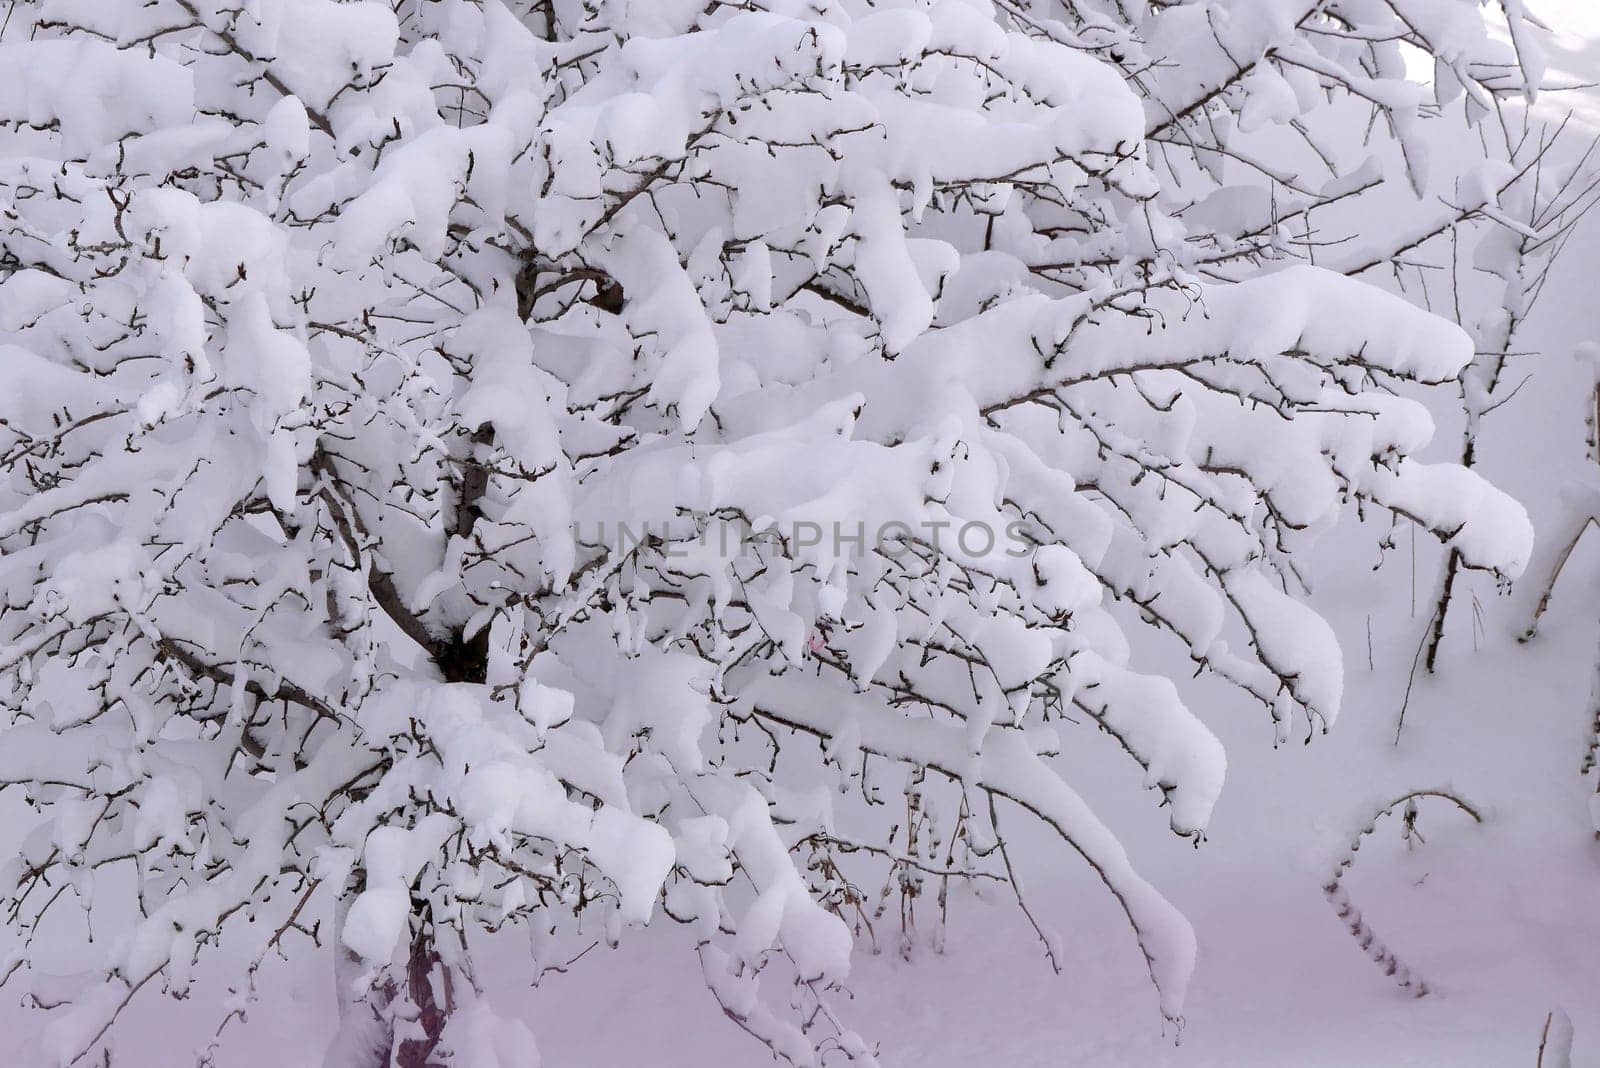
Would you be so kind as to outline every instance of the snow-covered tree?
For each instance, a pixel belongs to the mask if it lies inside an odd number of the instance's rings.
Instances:
[[[1277,740],[1325,728],[1338,713],[1343,669],[1331,629],[1298,600],[1297,553],[1348,506],[1394,514],[1440,536],[1465,567],[1516,575],[1532,539],[1522,509],[1465,468],[1413,460],[1433,425],[1408,385],[1451,383],[1474,355],[1457,326],[1349,275],[1401,257],[1421,229],[1345,240],[1397,204],[1416,227],[1453,226],[1460,207],[1432,210],[1427,127],[1470,123],[1540,80],[1520,2],[1504,0],[1513,44],[1498,44],[1471,0],[711,0],[23,0],[0,35],[0,776],[47,816],[4,874],[14,946],[3,974],[52,1007],[36,1051],[49,1064],[96,1059],[134,997],[184,993],[202,952],[254,939],[231,1013],[247,1012],[260,962],[327,920],[343,1006],[329,1066],[537,1064],[533,1036],[488,1014],[470,946],[509,923],[532,930],[536,970],[562,966],[573,930],[679,921],[725,1014],[792,1065],[875,1061],[829,1002],[882,907],[973,880],[1014,881],[1000,813],[1022,808],[1083,857],[1125,910],[1168,1018],[1179,1019],[1196,939],[1049,759],[1094,726],[1112,735],[1169,809],[1172,831],[1199,841],[1223,781],[1223,751],[1164,675],[1187,657],[1265,709]],[[110,886],[135,886],[138,920],[69,980],[34,964],[30,932]],[[1134,666],[1123,625],[1161,630],[1178,656]],[[1430,56],[1431,86],[1407,79]]]

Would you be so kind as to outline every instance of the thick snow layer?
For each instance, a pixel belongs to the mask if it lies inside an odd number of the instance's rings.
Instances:
[[[1521,1],[1131,0],[549,0],[19,0],[0,16],[0,821],[13,829],[0,948],[0,1058],[52,1066],[129,1060],[372,1068],[407,1039],[437,1043],[429,1063],[505,1068],[626,1064],[956,1065],[1572,1064],[1599,1049],[1594,779],[1573,773],[1593,724],[1595,459],[1593,351],[1592,238],[1540,213],[1579,151],[1523,168],[1543,136],[1506,127],[1600,65],[1593,42],[1543,32]]]

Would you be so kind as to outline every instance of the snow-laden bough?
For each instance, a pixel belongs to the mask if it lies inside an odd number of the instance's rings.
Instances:
[[[1293,236],[1319,210],[1408,192],[1424,180],[1423,90],[1404,79],[1401,45],[1437,55],[1437,90],[1477,101],[1521,88],[1472,4],[1422,0],[1151,3],[1101,0],[768,0],[744,4],[554,0],[22,0],[0,33],[0,773],[46,816],[3,872],[10,905],[5,979],[55,1006],[28,1053],[47,1065],[96,1062],[134,998],[187,993],[200,954],[263,933],[200,1060],[211,1061],[253,1002],[263,962],[329,920],[342,1006],[327,1066],[537,1065],[533,1035],[488,1011],[470,948],[510,924],[532,931],[535,977],[569,966],[580,922],[609,940],[663,915],[684,925],[721,1011],[793,1066],[876,1060],[831,1004],[862,938],[910,947],[962,884],[1015,878],[998,810],[1025,809],[1093,868],[1128,916],[1166,1018],[1180,1021],[1197,938],[1050,758],[1100,728],[1168,807],[1173,832],[1199,842],[1224,782],[1224,751],[1160,664],[1135,662],[1123,627],[1149,624],[1268,712],[1277,741],[1333,723],[1344,685],[1334,634],[1301,600],[1294,555],[1351,505],[1394,513],[1443,538],[1466,564],[1509,579],[1528,561],[1531,533],[1520,506],[1467,469],[1413,460],[1434,427],[1409,388],[1451,381],[1474,356],[1462,330],[1372,286],[1311,263]],[[30,939],[46,916],[107,891],[116,868],[132,868],[138,916],[75,977],[49,976]],[[1315,181],[1272,165],[1268,135],[1312,125],[1327,173]],[[1368,139],[1339,100],[1382,111],[1394,139]]]

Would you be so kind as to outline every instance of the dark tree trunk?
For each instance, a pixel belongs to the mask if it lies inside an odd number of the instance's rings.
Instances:
[[[484,457],[493,445],[494,435],[492,427],[484,425],[473,433],[461,474],[453,527],[454,536],[469,540],[480,513],[480,503],[488,488],[489,474]],[[461,630],[455,630],[436,646],[434,656],[436,665],[447,682],[483,683],[486,679],[489,631],[486,625],[468,639]]]
[[[355,954],[341,946],[336,950],[335,975],[340,1013],[340,1026],[327,1052],[325,1064],[331,1068],[446,1068],[436,1058],[447,1022],[456,1008],[452,972],[437,951],[430,905],[413,898],[409,949],[403,973],[384,975],[363,994],[354,986],[367,965]],[[336,927],[342,929],[344,914],[362,884],[358,875],[336,906]]]
[[[395,1055],[395,1068],[444,1068],[431,1058],[438,1048],[447,1022],[455,1007],[451,972],[435,949],[430,911],[424,906],[415,912],[414,931],[407,963],[405,979],[409,1000],[417,1014],[416,1023],[423,1033],[422,1037],[412,1037],[401,1041]],[[436,970],[440,979],[435,990],[434,974]]]

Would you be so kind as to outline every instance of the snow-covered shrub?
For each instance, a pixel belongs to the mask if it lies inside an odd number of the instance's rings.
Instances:
[[[1582,476],[1569,479],[1561,488],[1558,511],[1549,526],[1550,536],[1542,540],[1528,568],[1528,576],[1520,587],[1523,604],[1518,641],[1526,642],[1535,638],[1569,562],[1591,528],[1600,527],[1600,479],[1592,468],[1586,468]],[[1584,341],[1573,355],[1586,372],[1586,388],[1579,394],[1584,412],[1588,461],[1600,464],[1600,344]],[[1600,765],[1600,656],[1596,654],[1588,697],[1584,751],[1578,773],[1588,779]],[[1589,796],[1589,818],[1596,837],[1600,839],[1600,781],[1596,781],[1596,792]]]
[[[1478,464],[1480,431],[1486,417],[1515,400],[1532,372],[1513,373],[1514,357],[1530,357],[1522,337],[1554,268],[1580,224],[1600,201],[1600,167],[1595,163],[1600,137],[1572,136],[1571,116],[1554,123],[1537,122],[1527,109],[1500,108],[1478,131],[1486,155],[1456,180],[1452,196],[1438,198],[1448,213],[1411,238],[1403,255],[1367,267],[1388,269],[1401,289],[1414,293],[1422,303],[1455,319],[1474,340],[1475,358],[1460,376],[1462,423],[1460,459],[1467,468]],[[1429,673],[1435,672],[1461,569],[1461,556],[1453,551],[1445,553],[1417,661]]]
[[[1266,709],[1277,738],[1325,727],[1338,712],[1343,670],[1332,631],[1300,602],[1292,554],[1350,504],[1401,516],[1441,536],[1466,566],[1515,575],[1531,542],[1522,509],[1466,469],[1411,460],[1433,425],[1404,384],[1452,382],[1474,353],[1458,327],[1314,261],[1336,232],[1428,190],[1426,125],[1472,120],[1538,68],[1513,3],[1514,48],[1493,44],[1478,5],[1460,0],[907,0],[544,0],[50,0],[12,5],[0,47],[0,694],[0,775],[49,816],[5,873],[15,945],[8,982],[62,988],[31,961],[27,933],[131,866],[141,920],[97,954],[39,1035],[40,1059],[71,1064],[100,1049],[135,994],[185,993],[198,956],[223,939],[255,938],[263,955],[331,915],[344,1011],[329,1065],[535,1064],[532,1037],[478,1000],[468,940],[513,923],[535,931],[536,967],[560,964],[575,915],[609,935],[664,915],[685,925],[723,1011],[792,1065],[874,1060],[827,1003],[871,914],[858,885],[874,864],[911,897],[927,882],[1010,876],[996,805],[1024,808],[1083,856],[1125,909],[1168,1018],[1179,1018],[1196,940],[1048,758],[1091,725],[1119,741],[1182,835],[1200,839],[1224,778],[1222,749],[1154,663],[1135,668],[1120,624],[1145,623]],[[1379,263],[1408,247],[1401,231],[1363,238]],[[1434,57],[1432,89],[1407,81],[1406,55]]]

